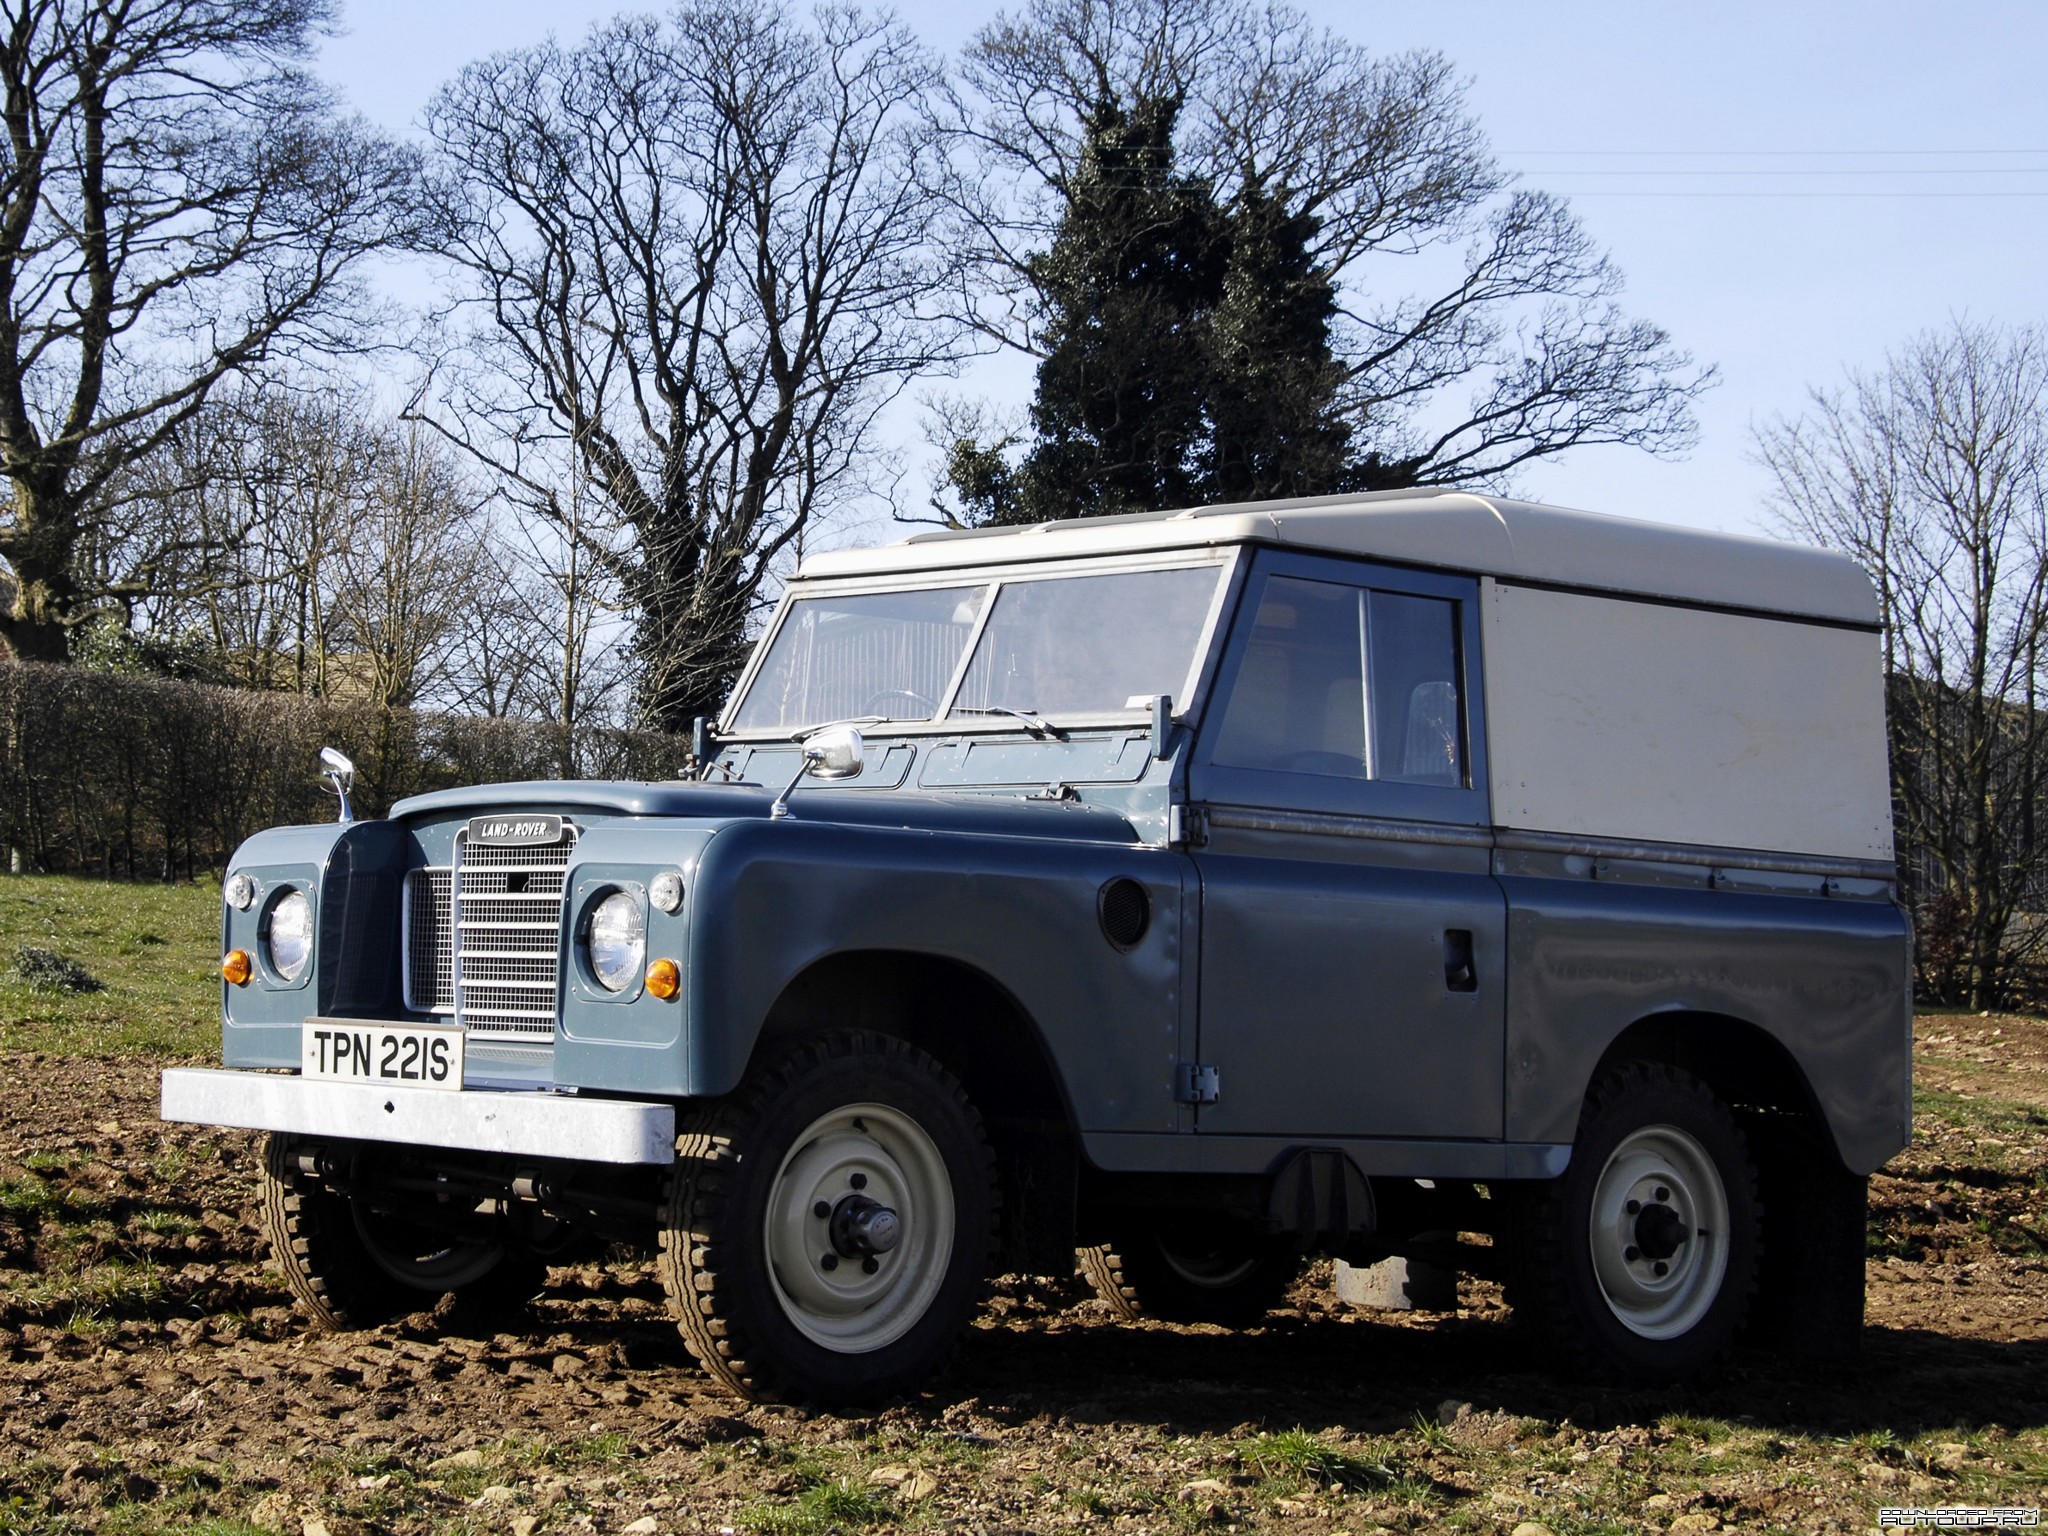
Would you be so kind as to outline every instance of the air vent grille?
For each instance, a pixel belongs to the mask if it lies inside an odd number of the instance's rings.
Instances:
[[[1126,876],[1104,883],[1098,894],[1098,915],[1105,937],[1118,951],[1129,951],[1143,939],[1149,927],[1151,916],[1151,898],[1142,884]]]

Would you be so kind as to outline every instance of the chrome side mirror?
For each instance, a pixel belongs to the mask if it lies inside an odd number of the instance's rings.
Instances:
[[[338,821],[345,824],[354,820],[349,794],[353,783],[355,768],[351,760],[335,748],[323,747],[319,755],[324,777],[330,782],[339,800]]]
[[[858,777],[864,769],[864,738],[859,729],[851,725],[826,726],[800,740],[802,764],[798,772],[772,804],[770,810],[771,820],[789,817],[788,799],[806,776],[831,781]]]

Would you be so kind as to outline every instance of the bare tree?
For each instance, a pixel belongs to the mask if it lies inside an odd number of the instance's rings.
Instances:
[[[454,661],[455,642],[467,613],[496,597],[486,587],[487,564],[481,546],[485,528],[475,490],[467,484],[444,440],[417,421],[397,424],[382,434],[374,479],[363,490],[336,553],[331,610],[357,692],[384,710],[411,707],[423,693],[442,685]]]
[[[340,556],[379,473],[387,433],[344,385],[270,378],[234,382],[181,422],[152,455],[134,464],[85,540],[78,563],[100,573],[102,590],[115,590],[120,574],[147,563],[154,573],[147,592],[121,595],[131,626],[165,633],[198,632],[208,636],[230,677],[242,686],[319,695],[328,692],[327,663],[336,639],[332,606]]]
[[[76,550],[131,464],[162,446],[224,380],[294,353],[358,348],[363,259],[407,236],[413,218],[415,157],[356,122],[338,120],[328,95],[297,66],[332,16],[324,0],[10,0],[1,13],[0,72],[6,140],[0,166],[0,456],[13,496],[0,521],[0,554],[11,568],[14,601],[0,619],[0,641],[23,659],[63,660],[67,633],[110,599],[152,591],[187,545],[137,553],[134,569],[82,578]]]
[[[808,27],[765,0],[687,0],[664,21],[627,18],[599,27],[574,51],[548,44],[470,65],[435,99],[427,123],[440,151],[435,190],[444,247],[468,277],[484,370],[447,391],[444,422],[566,531],[576,527],[551,451],[566,446],[630,549],[621,563],[610,538],[573,534],[588,557],[615,574],[635,615],[639,705],[644,720],[672,729],[716,708],[735,676],[762,585],[805,528],[866,491],[877,413],[915,376],[947,361],[953,343],[926,311],[944,275],[930,237],[922,110],[936,68],[904,31],[844,8],[823,9]]]
[[[1083,175],[1089,122],[1151,102],[1175,108],[1177,169],[1208,185],[1221,205],[1256,197],[1313,227],[1307,254],[1337,285],[1341,303],[1331,342],[1346,379],[1341,402],[1353,442],[1367,448],[1360,481],[1389,486],[1501,480],[1518,466],[1583,445],[1626,442],[1661,454],[1686,450],[1696,436],[1690,402],[1713,380],[1656,325],[1627,316],[1616,303],[1623,277],[1559,199],[1523,188],[1494,159],[1449,60],[1426,50],[1382,58],[1315,27],[1298,11],[1241,0],[1029,0],[1020,14],[998,17],[964,51],[944,124],[958,150],[948,184],[949,238],[976,257],[954,293],[958,310],[985,338],[1035,356],[1045,356],[1047,254]],[[1454,279],[1431,292],[1387,294],[1402,258],[1463,246]]]
[[[1984,1009],[2001,1002],[2017,967],[2048,942],[2048,922],[2015,920],[2022,911],[2040,914],[2045,851],[2036,834],[2035,811],[2048,784],[2048,717],[2038,708],[2042,638],[2048,614],[2048,335],[2038,328],[1958,323],[1918,337],[1872,373],[1851,373],[1843,388],[1813,391],[1805,415],[1774,420],[1755,432],[1756,455],[1774,479],[1773,505],[1786,531],[1855,556],[1875,579],[1884,617],[1895,796],[1905,873],[1917,909],[1921,985],[1932,996]]]
[[[501,517],[486,543],[488,565],[477,601],[463,614],[444,693],[451,707],[489,715],[549,719],[567,727],[620,722],[630,681],[620,597],[611,571],[623,562],[617,550],[606,560],[593,559],[588,550],[601,532],[584,521],[593,509],[573,486],[564,496],[567,527],[529,515]]]

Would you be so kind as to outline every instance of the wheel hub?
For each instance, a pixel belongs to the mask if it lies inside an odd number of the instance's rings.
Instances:
[[[1675,1210],[1661,1202],[1642,1206],[1635,1223],[1635,1245],[1643,1256],[1653,1261],[1669,1260],[1690,1235],[1690,1231]]]
[[[828,1219],[831,1245],[844,1258],[864,1258],[877,1256],[895,1249],[902,1237],[902,1222],[896,1211],[862,1194],[852,1193],[839,1200]]]

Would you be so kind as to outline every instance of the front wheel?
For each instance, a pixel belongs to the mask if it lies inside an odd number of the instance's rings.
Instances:
[[[1302,1256],[1274,1239],[1223,1218],[1185,1217],[1173,1222],[1135,1222],[1110,1243],[1077,1250],[1077,1266],[1100,1298],[1122,1319],[1215,1324],[1227,1327],[1253,1327],[1278,1305],[1302,1268]]]
[[[1760,1215],[1754,1168],[1744,1139],[1730,1111],[1700,1080],[1667,1065],[1629,1064],[1603,1078],[1589,1094],[1566,1175],[1526,1191],[1514,1300],[1543,1320],[1548,1337],[1590,1375],[1659,1384],[1697,1376],[1726,1351],[1744,1320],[1758,1275]]]
[[[734,1096],[685,1117],[666,1203],[657,1268],[688,1349],[716,1380],[746,1397],[792,1396],[829,1406],[884,1398],[918,1386],[944,1363],[966,1325],[986,1274],[996,1224],[992,1161],[978,1116],[951,1074],[929,1055],[893,1038],[845,1030],[805,1043],[759,1072]]]
[[[275,1133],[265,1137],[260,1184],[262,1223],[274,1258],[291,1292],[316,1325],[329,1331],[370,1327],[431,1305],[439,1296],[452,1293],[474,1306],[498,1309],[537,1293],[546,1275],[541,1261],[502,1232],[466,1230],[449,1221],[447,1212],[421,1210],[379,1197],[376,1159],[363,1152],[348,1158],[346,1194],[306,1163],[315,1155],[294,1137]]]

